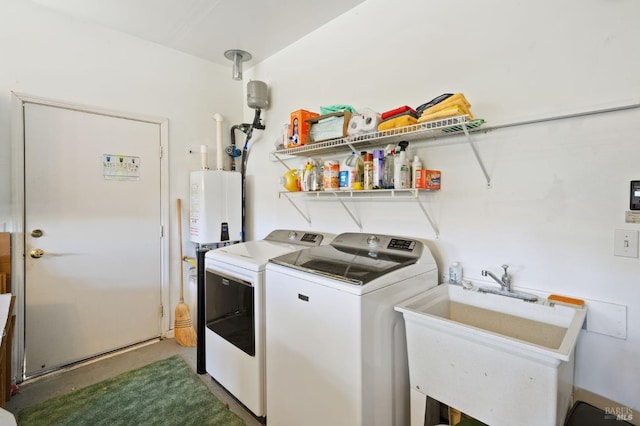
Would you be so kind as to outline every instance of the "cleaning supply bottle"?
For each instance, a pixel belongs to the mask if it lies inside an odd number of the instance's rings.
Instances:
[[[365,190],[370,190],[374,189],[374,172],[373,153],[366,152],[363,157],[364,165],[364,177],[363,181]]]
[[[412,168],[411,172],[412,178],[411,186],[412,188],[416,188],[416,180],[418,179],[417,172],[422,169],[422,164],[418,156],[414,154],[414,158],[412,164]]]
[[[346,171],[346,185],[341,185],[340,189],[349,190],[354,190],[354,183],[356,180],[358,156],[357,152],[352,152],[349,156],[345,158],[341,166],[341,171]]]
[[[362,151],[357,158],[356,165],[356,179],[354,183],[354,190],[360,190],[364,189],[364,157],[367,151]]]
[[[384,168],[383,170],[384,164],[384,150],[379,150],[377,149],[373,151],[373,178],[374,188],[384,188],[383,182]]]
[[[386,156],[384,160],[383,175],[383,188],[388,189],[394,189],[394,169],[395,149],[395,145],[389,144],[385,149]]]
[[[454,284],[462,284],[462,268],[459,262],[454,262],[449,268],[449,283]]]
[[[304,177],[305,187],[304,191],[318,191],[318,180],[317,171],[315,166],[312,162],[307,162]]]
[[[394,168],[394,189],[409,189],[411,186],[411,165],[407,157],[406,149],[409,143],[406,141],[402,141],[398,143],[400,147],[400,152],[398,156],[395,161]]]

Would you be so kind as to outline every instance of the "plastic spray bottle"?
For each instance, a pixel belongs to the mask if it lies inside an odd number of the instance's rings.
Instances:
[[[406,149],[409,143],[407,141],[399,142],[400,150],[398,157],[395,161],[394,176],[394,189],[407,189],[411,187],[411,165],[407,157]]]
[[[394,189],[394,167],[395,149],[395,145],[389,144],[385,149],[386,156],[385,156],[383,168],[383,188],[388,189]]]
[[[305,191],[315,191],[319,190],[318,181],[317,170],[313,162],[307,162],[306,164],[304,176],[304,183]]]

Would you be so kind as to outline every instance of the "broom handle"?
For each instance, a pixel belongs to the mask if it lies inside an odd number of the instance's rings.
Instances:
[[[178,228],[179,242],[180,264],[180,302],[182,303],[184,302],[183,291],[183,264],[182,241],[182,209],[181,200],[179,197],[177,200],[177,208]]]

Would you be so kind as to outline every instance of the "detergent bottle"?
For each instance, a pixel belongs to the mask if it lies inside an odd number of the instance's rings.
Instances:
[[[357,178],[358,155],[356,152],[352,152],[349,156],[344,159],[341,169],[342,172],[346,171],[346,185],[341,185],[341,189],[348,190],[354,190],[354,183],[356,182]]]
[[[280,179],[280,181],[287,191],[294,192],[299,191],[298,178],[298,169],[289,169]]]
[[[316,166],[314,162],[307,162],[306,164],[304,178],[304,186],[306,191],[319,191],[319,182],[317,170]]]
[[[400,150],[398,157],[395,161],[394,176],[394,189],[407,189],[411,187],[411,165],[407,157],[406,153],[406,149],[409,143],[407,141],[399,142]]]

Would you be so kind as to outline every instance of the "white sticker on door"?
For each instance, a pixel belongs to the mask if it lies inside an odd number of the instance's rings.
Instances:
[[[105,180],[140,180],[140,164],[141,162],[139,157],[131,156],[107,154],[103,154],[102,160],[103,164],[103,176]]]

